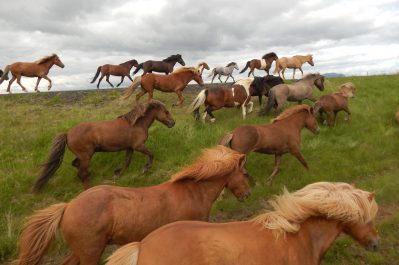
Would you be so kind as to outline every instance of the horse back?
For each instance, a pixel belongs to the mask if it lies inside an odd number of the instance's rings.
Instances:
[[[32,62],[17,62],[15,63],[14,63],[9,66],[9,70],[10,70],[12,74],[21,75],[23,75],[29,77],[35,77],[40,74],[44,71],[45,73],[43,74],[47,74],[48,73],[48,69],[46,72],[42,66]]]

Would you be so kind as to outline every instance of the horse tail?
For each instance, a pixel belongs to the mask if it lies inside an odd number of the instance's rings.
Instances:
[[[55,237],[61,221],[65,210],[68,204],[66,203],[59,203],[38,211],[28,219],[24,226],[20,241],[20,248],[17,263],[19,265],[39,264],[42,257]]]
[[[1,85],[4,80],[8,80],[9,78],[8,79],[8,74],[10,70],[9,67],[10,69],[10,65],[7,65],[5,68],[3,73],[0,79],[0,83]]]
[[[230,144],[233,137],[233,134],[231,133],[227,133],[229,134],[224,135],[222,139],[219,141],[219,145],[224,145],[222,146],[230,147]]]
[[[123,92],[123,94],[122,98],[125,99],[129,98],[133,93],[137,87],[141,84],[141,76],[136,76],[131,85]]]
[[[265,109],[265,114],[267,114],[271,109],[276,102],[276,96],[274,90],[270,90],[268,96],[268,98]]]
[[[213,68],[208,76],[209,77],[211,77],[215,74],[216,68]]]
[[[100,65],[97,69],[97,71],[92,81],[90,82],[93,83],[94,83],[98,77],[100,73],[102,65],[101,67]]]
[[[195,112],[206,100],[208,92],[208,90],[207,89],[203,89],[197,96],[190,106],[190,110],[191,112]]]
[[[279,62],[278,58],[275,62],[275,67],[274,74],[278,74],[280,70],[279,66]]]
[[[107,261],[106,265],[135,265],[137,264],[140,246],[140,242],[134,242],[127,244],[116,250],[107,260]]]
[[[36,192],[40,191],[42,187],[46,184],[60,166],[62,162],[65,151],[65,148],[67,144],[67,133],[63,133],[56,136],[53,141],[49,157],[47,161],[43,166],[43,169],[40,175],[37,179],[33,187],[33,191]]]
[[[244,72],[248,69],[250,62],[251,61],[247,61],[246,66],[238,73],[243,73]]]
[[[139,71],[139,70],[143,68],[143,63],[140,63],[136,68],[134,72],[132,73],[135,74]]]

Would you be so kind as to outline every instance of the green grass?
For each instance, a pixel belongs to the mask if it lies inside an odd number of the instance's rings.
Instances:
[[[381,236],[381,249],[377,252],[368,252],[347,236],[340,237],[326,255],[323,264],[397,264],[399,257],[399,206],[399,128],[394,119],[394,113],[399,110],[398,76],[377,76],[329,79],[325,92],[314,91],[317,96],[333,91],[341,83],[351,81],[357,85],[357,97],[350,100],[350,108],[353,114],[351,123],[344,121],[345,114],[339,113],[336,127],[332,129],[323,126],[319,135],[303,130],[301,151],[309,164],[311,171],[306,171],[296,159],[289,155],[283,157],[281,172],[276,177],[272,187],[263,184],[266,177],[271,173],[274,161],[272,156],[253,154],[249,156],[247,168],[259,183],[254,189],[252,196],[244,203],[239,203],[231,195],[216,203],[212,213],[212,220],[219,221],[243,219],[261,212],[266,200],[278,193],[285,186],[290,190],[295,190],[315,181],[343,181],[356,184],[360,188],[376,191],[381,214],[377,221]],[[62,165],[53,178],[40,194],[31,194],[29,190],[40,169],[39,165],[45,161],[53,137],[82,121],[95,121],[114,118],[130,110],[133,98],[127,101],[119,100],[120,91],[112,90],[104,92],[77,93],[72,96],[61,93],[55,95],[45,94],[10,95],[0,97],[0,264],[16,258],[18,238],[24,218],[28,216],[36,209],[46,207],[55,202],[68,201],[83,190],[72,165],[73,155],[67,151]],[[170,129],[157,122],[151,127],[147,147],[156,154],[153,167],[146,176],[139,176],[146,159],[143,155],[134,153],[132,165],[116,183],[122,186],[147,186],[157,184],[168,179],[172,174],[197,157],[203,148],[214,146],[225,133],[242,124],[260,124],[269,123],[272,117],[257,117],[256,112],[260,109],[254,97],[255,112],[243,122],[240,109],[226,109],[214,112],[217,120],[214,124],[195,122],[186,109],[196,94],[186,93],[185,108],[170,108],[177,123],[175,127]],[[97,153],[91,161],[91,183],[95,185],[112,182],[113,171],[123,163],[124,153]],[[176,99],[176,95],[156,92],[155,98],[163,100],[170,106]],[[68,251],[64,244],[58,244],[50,256],[62,256]]]

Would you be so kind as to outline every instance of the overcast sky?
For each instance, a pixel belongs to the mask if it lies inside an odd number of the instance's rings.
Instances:
[[[358,75],[399,72],[399,2],[390,0],[353,0],[349,1],[289,0],[284,1],[252,0],[189,1],[145,0],[132,1],[124,0],[37,0],[31,0],[0,1],[0,69],[15,61],[33,61],[43,56],[53,53],[57,53],[66,66],[63,70],[54,65],[49,74],[53,81],[53,89],[94,89],[96,85],[89,83],[99,65],[108,63],[117,64],[134,58],[140,62],[150,59],[160,60],[172,54],[180,53],[188,66],[195,65],[201,61],[206,61],[212,68],[233,61],[237,62],[241,70],[248,59],[259,58],[265,53],[275,51],[279,57],[310,53],[314,55],[315,66],[312,68],[308,65],[304,67],[305,72],[316,71],[323,73],[330,72],[337,72],[349,75]],[[22,81],[32,92],[35,80],[23,77]],[[119,77],[111,77],[111,81],[115,84],[119,82]],[[47,85],[47,80],[41,80],[42,91]],[[5,92],[6,82],[0,86],[0,91]],[[16,92],[22,90],[14,85],[12,89]],[[286,75],[292,76],[291,69]],[[264,75],[260,70],[255,74]]]

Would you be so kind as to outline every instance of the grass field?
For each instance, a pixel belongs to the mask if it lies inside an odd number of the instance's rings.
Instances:
[[[380,249],[376,252],[368,252],[347,236],[340,237],[324,258],[323,264],[399,264],[399,125],[395,122],[394,115],[399,109],[399,76],[376,76],[329,79],[324,93],[314,90],[317,96],[333,91],[342,82],[353,81],[358,88],[356,98],[350,100],[350,108],[353,114],[351,123],[344,121],[345,114],[339,113],[336,127],[332,129],[322,125],[320,135],[314,135],[307,130],[303,130],[301,150],[310,167],[310,171],[306,171],[296,159],[289,155],[283,157],[282,168],[272,187],[262,184],[273,168],[274,157],[258,154],[250,154],[246,167],[258,182],[251,197],[244,203],[240,203],[231,195],[216,203],[212,213],[212,221],[223,221],[244,219],[261,212],[267,200],[285,186],[292,191],[316,181],[342,181],[353,183],[358,187],[375,191],[380,208],[377,221],[381,239]],[[57,202],[68,201],[83,190],[71,163],[73,156],[67,151],[62,165],[53,178],[40,194],[32,194],[29,190],[40,169],[39,165],[45,161],[53,137],[82,121],[95,121],[114,118],[128,111],[134,98],[127,101],[120,100],[120,91],[112,90],[103,92],[11,95],[0,96],[0,263],[4,264],[16,258],[18,238],[23,220],[35,210]],[[156,154],[153,167],[146,176],[139,176],[146,159],[143,155],[135,153],[130,168],[116,183],[122,186],[149,186],[165,181],[175,172],[198,156],[202,148],[213,147],[225,133],[242,124],[268,124],[273,116],[257,117],[258,108],[257,98],[254,98],[255,113],[251,114],[243,122],[240,109],[226,109],[214,112],[217,120],[214,124],[195,122],[186,109],[197,93],[186,93],[185,108],[170,108],[176,122],[175,127],[170,129],[157,122],[151,127],[147,147]],[[114,169],[122,164],[125,152],[117,153],[97,153],[91,161],[91,184],[111,183]],[[60,260],[68,251],[61,238],[50,252],[51,259],[47,259],[48,265]],[[155,98],[163,100],[170,106],[176,99],[176,95],[157,92]]]

